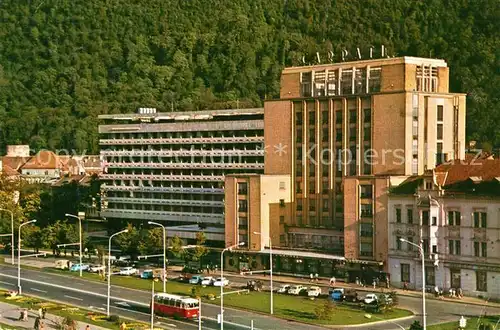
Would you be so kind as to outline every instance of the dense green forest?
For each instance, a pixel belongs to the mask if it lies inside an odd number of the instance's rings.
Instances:
[[[392,54],[443,58],[449,62],[451,74],[451,91],[468,93],[467,137],[500,145],[500,0],[335,0],[2,0],[0,4],[0,144],[29,143],[32,148],[62,148],[97,153],[97,114],[131,112],[140,106],[157,108],[162,111],[255,106],[279,95],[279,75],[283,67],[299,63],[304,53],[311,62],[317,52],[324,55],[329,49],[339,53],[341,49],[384,44]]]

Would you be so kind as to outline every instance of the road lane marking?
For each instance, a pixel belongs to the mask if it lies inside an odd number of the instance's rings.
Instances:
[[[67,295],[64,295],[64,297],[71,299],[77,300],[79,301],[83,301],[83,299],[81,298],[71,296]]]
[[[14,284],[8,282],[0,281],[0,283],[11,286],[14,286]]]
[[[30,290],[37,291],[35,292],[47,293],[47,291],[42,290],[34,288],[30,288]]]

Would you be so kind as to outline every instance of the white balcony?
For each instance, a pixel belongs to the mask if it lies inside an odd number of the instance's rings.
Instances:
[[[202,163],[182,162],[178,163],[170,162],[166,163],[150,162],[143,163],[143,162],[130,163],[120,162],[113,163],[113,162],[107,165],[108,168],[143,168],[174,169],[264,169],[264,163]]]
[[[101,216],[108,218],[116,218],[131,219],[148,220],[171,221],[180,222],[203,223],[222,224],[224,221],[224,215],[222,214],[197,213],[181,212],[149,211],[145,210],[117,209],[106,209],[101,212]]]
[[[101,156],[149,156],[166,157],[179,156],[177,157],[187,156],[191,157],[196,156],[235,156],[239,155],[244,156],[264,156],[264,150],[258,150],[250,149],[252,150],[230,149],[223,149],[203,150],[187,149],[185,150],[162,150],[158,151],[154,150],[149,150],[145,151],[139,150],[101,150]]]
[[[218,207],[224,207],[224,201],[195,200],[175,199],[166,199],[144,198],[138,198],[116,197],[105,197],[104,200],[111,202],[115,202],[131,204],[137,204],[160,205],[175,205],[180,206],[184,205],[189,206],[195,206]]]
[[[224,189],[220,188],[204,188],[182,187],[150,187],[132,186],[110,185],[106,184],[102,184],[100,188],[104,191],[126,191],[149,192],[155,192],[178,193],[198,193],[203,194],[207,193],[220,194],[224,194]]]
[[[99,142],[100,145],[157,145],[180,144],[204,144],[227,143],[250,143],[248,142],[260,143],[264,142],[264,136],[250,136],[248,137],[215,137],[181,138],[154,138],[112,139],[100,139]]]
[[[102,174],[98,177],[102,180],[144,180],[167,181],[190,181],[211,182],[224,181],[224,176],[220,175],[163,175],[129,174]]]

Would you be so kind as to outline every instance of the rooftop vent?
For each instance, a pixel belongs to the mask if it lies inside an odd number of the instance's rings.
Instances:
[[[138,111],[139,114],[155,114],[156,112],[156,108],[139,108]]]

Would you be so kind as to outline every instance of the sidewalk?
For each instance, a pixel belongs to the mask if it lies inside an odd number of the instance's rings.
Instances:
[[[17,328],[34,329],[34,325],[35,321],[38,316],[38,312],[36,311],[30,310],[28,314],[28,321],[19,321],[20,311],[23,309],[18,306],[0,302],[0,323],[11,326]],[[49,314],[47,314],[44,320],[44,329],[58,329],[58,324],[63,318]],[[87,323],[77,322],[77,330],[86,330]],[[90,330],[105,330],[106,328],[99,327],[94,325],[90,325]]]
[[[407,296],[420,298],[422,295],[421,291],[405,290],[394,288],[378,287],[374,289],[373,286],[360,286],[353,283],[348,283],[337,281],[335,287],[351,288],[358,291],[375,292],[379,292],[396,291],[397,294],[403,296]],[[277,275],[273,274],[273,281],[294,284],[309,285],[313,284],[325,287],[329,287],[329,279],[325,278],[319,278],[317,282],[311,283],[310,279],[305,276],[291,275],[293,276]],[[448,297],[436,298],[433,294],[427,293],[426,298],[428,299],[439,300],[447,302],[470,304],[483,306],[486,304],[495,307],[500,307],[500,303],[492,302],[486,302],[485,300],[473,297],[453,298]],[[224,272],[227,276],[238,277],[244,279],[249,279],[250,277],[255,280],[259,279],[260,280],[269,281],[269,275],[264,276],[259,274],[251,275],[242,275],[238,273],[228,272]],[[220,275],[220,271],[215,271],[214,274]],[[275,289],[278,287],[275,284]]]

